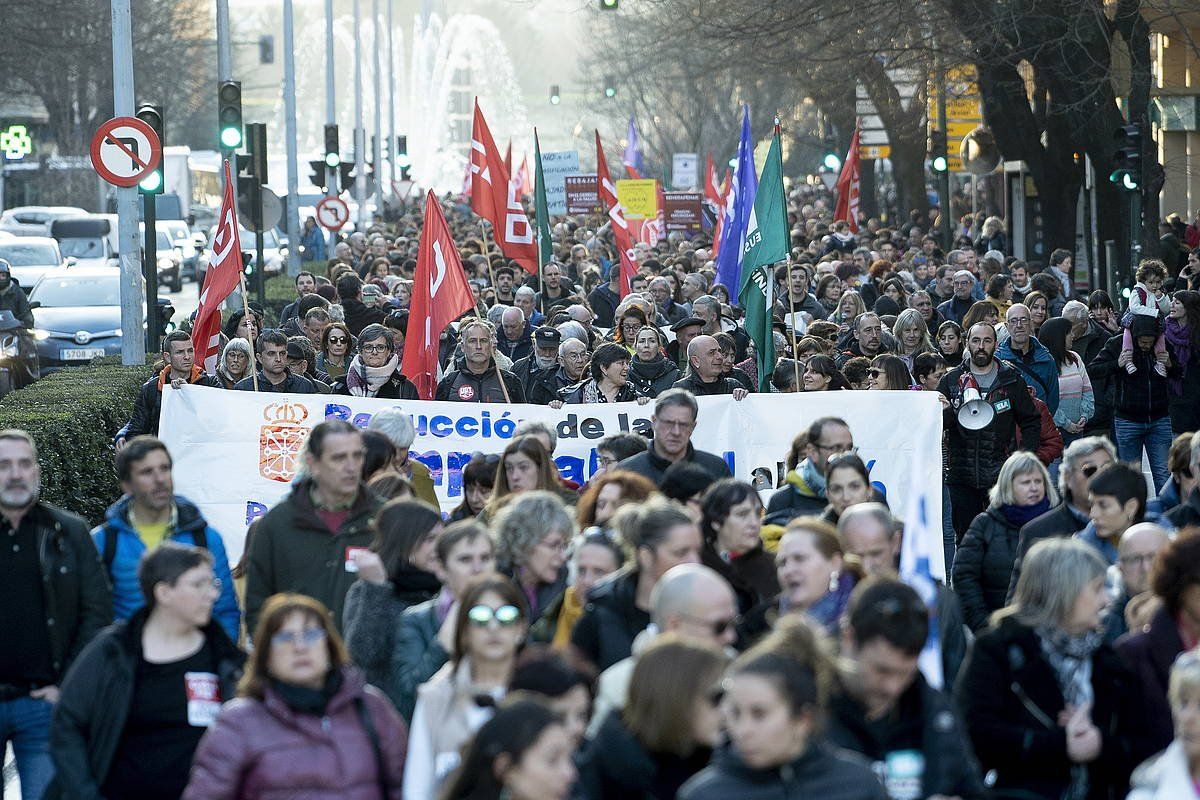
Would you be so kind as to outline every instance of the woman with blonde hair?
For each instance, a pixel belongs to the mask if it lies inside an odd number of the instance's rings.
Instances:
[[[903,361],[911,374],[913,370],[915,357],[920,354],[928,352],[935,352],[926,323],[918,310],[909,308],[900,313],[892,328],[893,336],[897,344],[895,355]]]
[[[1127,800],[1197,800],[1200,796],[1200,653],[1194,650],[1184,652],[1175,661],[1170,673],[1168,698],[1176,736],[1166,750],[1144,763],[1135,770],[1131,780],[1132,788]]]
[[[953,583],[961,603],[966,624],[975,632],[985,628],[990,614],[1004,606],[1023,525],[1048,511],[1058,503],[1058,495],[1045,467],[1034,453],[1022,450],[1011,454],[1002,466],[996,482],[989,492],[990,506],[973,520],[958,547],[953,566]]]

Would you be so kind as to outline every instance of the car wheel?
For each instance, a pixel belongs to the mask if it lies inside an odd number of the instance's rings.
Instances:
[[[177,293],[181,291],[183,282],[181,275],[177,273],[171,281],[169,285],[170,291]]]

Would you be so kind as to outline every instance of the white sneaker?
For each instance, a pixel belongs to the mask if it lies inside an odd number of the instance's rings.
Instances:
[[[1137,370],[1137,366],[1131,362],[1126,365],[1125,370],[1130,374],[1134,374]]]
[[[1154,367],[1155,372],[1164,378],[1167,377],[1167,371],[1166,366],[1159,362],[1155,362]]]

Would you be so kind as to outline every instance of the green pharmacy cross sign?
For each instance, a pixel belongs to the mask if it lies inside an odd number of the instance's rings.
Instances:
[[[15,161],[32,154],[33,150],[33,141],[25,125],[14,124],[0,131],[0,150],[6,160]]]

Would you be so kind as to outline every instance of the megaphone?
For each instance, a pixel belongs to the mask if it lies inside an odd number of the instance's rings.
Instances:
[[[992,422],[995,413],[992,405],[983,399],[979,390],[973,387],[965,387],[962,394],[962,404],[957,415],[959,425],[968,430],[979,430],[984,428]]]

